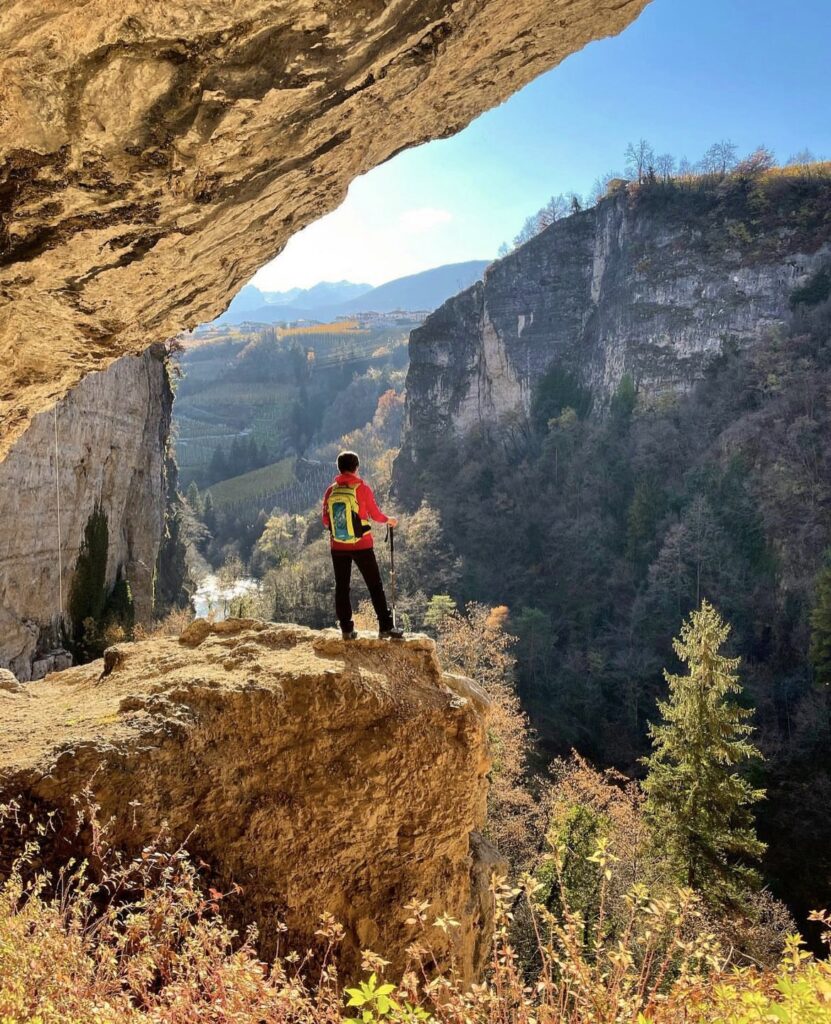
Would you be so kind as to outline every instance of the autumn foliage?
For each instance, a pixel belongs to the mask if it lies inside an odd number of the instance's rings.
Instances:
[[[601,842],[589,858],[599,871],[598,913],[590,920],[565,901],[554,912],[540,895],[546,886],[528,875],[514,888],[493,880],[497,912],[490,967],[484,981],[465,990],[452,967],[445,977],[431,974],[431,937],[454,932],[455,921],[431,915],[428,902],[414,901],[407,905],[413,936],[407,968],[401,977],[385,978],[388,963],[377,953],[364,951],[361,979],[341,979],[336,961],[343,929],[327,914],[320,922],[313,950],[281,951],[270,964],[258,959],[255,930],[240,939],[222,919],[222,893],[203,887],[197,865],[164,835],[132,860],[114,854],[92,808],[87,824],[93,835],[90,862],[71,863],[54,877],[37,868],[39,843],[50,828],[49,820],[30,822],[37,834],[0,884],[0,1020],[5,1024],[160,1024],[292,1022],[307,1024],[604,1024],[746,1024],[779,1021],[825,1024],[831,1014],[831,968],[804,953],[796,936],[789,939],[781,962],[772,970],[733,967],[729,954],[700,927],[701,909],[695,894],[685,888],[655,899],[643,885],[619,895],[615,885],[616,856]],[[538,966],[531,983],[511,941],[513,917],[521,905],[533,921]],[[552,872],[562,872],[562,848],[551,852]],[[610,914],[621,923],[620,936],[607,928]],[[827,927],[831,920],[815,915]]]

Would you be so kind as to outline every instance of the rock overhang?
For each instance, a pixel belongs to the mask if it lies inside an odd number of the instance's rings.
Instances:
[[[87,373],[218,314],[245,280],[281,250],[290,236],[340,203],[351,180],[407,147],[450,135],[591,40],[621,31],[642,9],[648,0],[626,0],[601,10],[590,0],[406,0],[336,3],[332,0],[212,0],[195,6],[180,0],[154,8],[133,0],[92,0],[79,17],[75,3],[59,0],[35,19],[26,0],[11,0],[0,13],[0,173],[0,355],[4,368],[0,396],[0,459],[34,414],[52,404]]]

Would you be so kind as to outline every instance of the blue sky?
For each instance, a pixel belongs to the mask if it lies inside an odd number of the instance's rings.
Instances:
[[[713,141],[729,137],[743,153],[764,142],[781,160],[806,147],[819,156],[831,157],[831,115],[829,111],[829,44],[831,40],[831,0],[653,0],[638,20],[617,37],[593,43],[541,77],[499,107],[483,115],[457,136],[409,150],[354,182],[342,207],[294,237],[281,255],[259,271],[252,282],[265,290],[309,286],[321,280],[347,279],[375,284],[444,263],[494,256],[500,243],[515,236],[525,217],[557,192],[588,192],[597,176],[623,166],[626,143],[644,136],[657,150],[696,160]]]

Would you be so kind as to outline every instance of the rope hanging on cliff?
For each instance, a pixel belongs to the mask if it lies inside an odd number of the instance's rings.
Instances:
[[[58,559],[59,605],[58,621],[60,624],[63,614],[62,562],[61,510],[60,499],[59,470],[57,402],[53,408],[54,420],[55,475],[56,491],[57,515]]]

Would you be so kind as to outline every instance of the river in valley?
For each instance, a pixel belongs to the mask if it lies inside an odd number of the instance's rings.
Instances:
[[[240,598],[250,595],[256,595],[260,582],[252,578],[239,578],[228,584],[223,584],[217,574],[208,574],[201,579],[193,597],[193,603],[197,617],[206,617],[211,613],[216,620],[221,620],[233,614]]]

